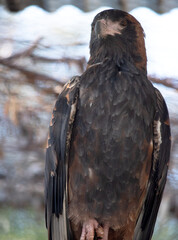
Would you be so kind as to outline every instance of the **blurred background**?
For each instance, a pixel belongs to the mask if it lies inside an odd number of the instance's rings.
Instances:
[[[178,32],[177,24],[178,20],[178,0],[98,0],[0,0],[0,240],[7,240],[33,240],[44,240],[48,238],[44,222],[44,174],[45,148],[50,117],[55,101],[65,82],[75,75],[81,74],[85,69],[89,54],[88,46],[90,35],[90,25],[94,17],[98,12],[112,7],[128,11],[140,21],[146,33],[146,44],[148,60],[148,77],[162,93],[166,100],[170,114],[173,140],[170,166],[167,183],[153,239],[158,240],[170,240],[177,239],[178,233],[178,104]]]
[[[168,11],[173,8],[176,8],[178,4],[177,0],[168,0],[170,1],[162,0],[109,0],[57,0],[24,0],[26,1],[20,0],[0,0],[0,3],[6,5],[10,11],[18,11],[23,9],[28,6],[33,4],[38,6],[46,10],[47,11],[54,11],[58,8],[64,5],[68,4],[73,5],[81,9],[86,12],[87,11],[91,11],[99,7],[104,6],[109,6],[113,8],[117,8],[121,9],[125,11],[129,11],[139,6],[144,6],[152,9],[157,12],[162,13]]]

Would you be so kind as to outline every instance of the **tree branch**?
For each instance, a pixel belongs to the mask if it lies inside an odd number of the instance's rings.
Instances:
[[[11,63],[6,60],[0,59],[0,64],[12,69],[19,71],[25,75],[29,80],[29,82],[35,82],[37,80],[43,80],[52,82],[58,85],[62,86],[65,84],[61,82],[58,79],[35,72],[34,72],[30,70],[28,70],[24,68]]]
[[[14,54],[11,56],[3,59],[3,61],[11,61],[18,58],[29,56],[37,47],[42,38],[39,38],[37,39],[33,42],[31,46],[30,46],[26,49],[15,54]]]
[[[148,76],[148,78],[151,82],[164,85],[164,86],[172,88],[176,90],[178,90],[178,80],[171,79],[167,78],[163,79],[159,79],[154,77]]]
[[[80,59],[72,58],[65,57],[63,58],[49,58],[42,56],[38,56],[33,54],[33,53],[29,55],[31,56],[30,57],[35,60],[39,61],[48,62],[56,62],[60,63],[75,64],[78,66],[79,66],[81,72],[83,72],[85,70],[87,63],[85,57],[81,57]]]

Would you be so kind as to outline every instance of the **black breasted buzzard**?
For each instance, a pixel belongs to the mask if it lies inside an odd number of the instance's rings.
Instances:
[[[170,150],[170,131],[168,111],[163,97],[147,78],[146,55],[143,30],[139,22],[132,16],[126,12],[111,9],[101,12],[93,19],[90,46],[90,57],[86,71],[80,76],[74,77],[66,84],[55,105],[50,125],[47,152],[46,156],[45,185],[46,223],[50,240],[72,240],[76,239],[85,240],[101,239],[106,240],[147,240],[151,239],[166,180]]]

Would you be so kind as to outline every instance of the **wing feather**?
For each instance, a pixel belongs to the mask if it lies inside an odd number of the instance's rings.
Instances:
[[[170,154],[171,141],[171,137],[169,121],[169,116],[166,104],[160,92],[155,88],[155,91],[157,99],[157,109],[154,120],[153,125],[154,134],[153,139],[153,158],[152,167],[149,180],[147,192],[145,200],[144,205],[140,214],[135,230],[134,236],[134,240],[150,240],[152,236],[156,220],[164,189],[166,181],[168,169],[168,165]]]
[[[66,211],[68,199],[67,189],[68,160],[67,158],[70,145],[70,140],[72,132],[72,128],[75,117],[77,106],[78,97],[79,91],[79,77],[73,77],[69,83],[65,85],[63,91],[59,96],[54,108],[50,124],[49,131],[48,144],[46,152],[45,179],[45,208],[46,226],[48,229],[48,239],[51,240],[63,239],[64,240],[71,240],[72,237],[68,220],[67,221]]]

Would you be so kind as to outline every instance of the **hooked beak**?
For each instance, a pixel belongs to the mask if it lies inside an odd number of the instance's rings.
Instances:
[[[95,33],[98,39],[99,38],[103,38],[107,36],[108,35],[109,35],[113,36],[117,34],[121,35],[122,33],[122,29],[126,27],[119,25],[121,24],[117,22],[113,22],[110,20],[100,19],[102,20],[97,20],[97,21],[94,28]]]
[[[107,27],[106,20],[102,19],[100,20],[99,20],[96,22],[94,30],[97,37],[98,38],[102,37],[103,36],[105,31],[106,31]]]

